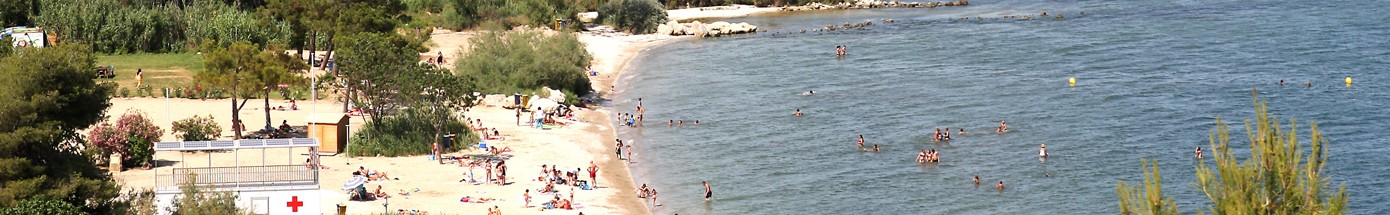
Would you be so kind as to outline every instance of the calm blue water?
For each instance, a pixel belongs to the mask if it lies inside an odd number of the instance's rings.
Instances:
[[[1346,183],[1353,214],[1390,214],[1390,139],[1384,134],[1390,121],[1390,17],[1390,1],[992,1],[978,0],[968,7],[925,9],[881,9],[784,14],[735,19],[759,25],[770,32],[724,38],[683,41],[647,50],[629,68],[610,107],[630,113],[637,97],[645,99],[647,127],[619,130],[620,137],[638,141],[635,178],[661,191],[659,214],[1117,214],[1116,181],[1141,182],[1140,158],[1156,159],[1162,167],[1166,193],[1174,197],[1185,214],[1209,203],[1194,185],[1192,148],[1206,145],[1217,116],[1224,116],[1232,126],[1233,149],[1247,143],[1242,122],[1252,117],[1251,88],[1270,101],[1271,111],[1282,119],[1297,119],[1306,138],[1307,122],[1317,121],[1331,143],[1327,173],[1336,184]],[[898,19],[896,23],[849,31],[797,33],[800,29],[885,18]],[[1036,14],[1045,10],[1068,18],[1025,21],[958,19],[964,17]],[[972,131],[947,144],[932,143],[929,136],[936,127]],[[941,150],[942,164],[921,166],[912,161],[920,149]],[[883,148],[881,153],[856,152],[853,147],[856,134]],[[1005,182],[1009,187],[1001,193],[988,184],[977,188],[969,180],[977,174],[988,183]],[[670,128],[663,123],[667,119],[701,120],[702,125]],[[1054,157],[1042,164],[1035,156],[1038,144],[1047,144]],[[712,181],[716,200],[705,203],[700,180]],[[989,132],[1002,119],[1007,119],[1013,131],[999,136]],[[838,60],[832,54],[835,45],[849,45],[850,56]],[[1344,76],[1355,76],[1356,85],[1348,89],[1341,84]],[[1078,77],[1078,87],[1066,87],[1067,77]],[[804,117],[790,117],[795,108],[808,114]],[[1291,83],[1283,88],[1277,84],[1281,78]],[[814,89],[816,96],[796,95]],[[1299,86],[1311,80],[1312,88]]]

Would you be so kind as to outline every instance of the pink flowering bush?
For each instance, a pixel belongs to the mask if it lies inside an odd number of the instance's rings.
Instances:
[[[160,141],[163,130],[151,122],[142,112],[131,112],[120,117],[114,126],[106,122],[93,128],[88,135],[88,140],[90,145],[100,148],[104,153],[109,154],[113,153],[121,155],[124,166],[128,167],[135,166],[146,166],[152,158],[153,152],[153,143]]]

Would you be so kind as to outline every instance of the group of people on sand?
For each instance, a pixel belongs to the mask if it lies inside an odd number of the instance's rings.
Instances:
[[[657,201],[658,194],[657,190],[651,187],[647,186],[647,184],[642,184],[640,188],[638,189],[637,194],[637,198],[644,198],[645,200],[650,202],[653,207],[657,206],[661,206]]]
[[[496,162],[491,158],[487,158],[479,160],[475,160],[468,157],[455,157],[455,162],[457,162],[460,167],[468,166],[468,170],[463,174],[463,178],[458,181],[461,182],[466,182],[478,185],[489,183],[495,183],[499,185],[507,185],[507,166],[505,160],[496,160]],[[480,181],[475,178],[475,168],[482,168],[485,172],[485,178]]]

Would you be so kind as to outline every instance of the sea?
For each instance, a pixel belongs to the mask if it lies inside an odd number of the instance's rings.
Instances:
[[[636,182],[658,190],[657,206],[650,207],[654,214],[1118,214],[1117,182],[1143,183],[1141,159],[1155,160],[1160,167],[1164,193],[1174,199],[1181,214],[1191,214],[1212,204],[1196,187],[1194,149],[1203,146],[1210,156],[1209,137],[1219,117],[1229,124],[1234,155],[1249,157],[1245,123],[1254,118],[1253,95],[1268,102],[1270,112],[1287,127],[1295,123],[1300,142],[1307,144],[1311,125],[1315,122],[1330,144],[1325,174],[1333,187],[1346,186],[1349,214],[1390,214],[1390,87],[1390,1],[1186,1],[1099,1],[975,0],[965,7],[860,9],[767,14],[720,20],[756,24],[764,33],[678,41],[644,50],[630,63],[606,107],[633,114],[640,98],[645,111],[643,127],[619,127],[617,136],[637,145],[631,169]],[[941,163],[922,165],[913,161],[923,149],[940,151]],[[936,128],[967,131],[946,143],[931,139]],[[827,25],[874,22],[863,29],[816,31]],[[876,153],[855,150],[857,135],[882,149]],[[1010,131],[999,135],[993,132],[1001,120],[1007,120]],[[702,180],[711,183],[713,199],[705,201]],[[1042,161],[1036,152],[1045,143],[1052,157]],[[836,57],[835,46],[848,46],[846,56]],[[684,121],[684,126],[667,126],[668,119]],[[1033,20],[1002,17],[1033,15]],[[971,183],[974,176],[982,178],[982,186]],[[1001,181],[1007,186],[1001,191],[993,186]],[[793,117],[798,108],[805,116]]]

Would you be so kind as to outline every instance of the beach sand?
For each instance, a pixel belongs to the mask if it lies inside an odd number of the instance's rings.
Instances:
[[[507,153],[508,185],[483,184],[477,185],[459,182],[469,170],[454,164],[440,164],[423,156],[393,157],[348,157],[342,154],[322,157],[322,164],[331,169],[321,170],[322,212],[333,212],[337,204],[346,204],[349,214],[394,212],[399,209],[426,211],[437,214],[482,213],[495,206],[508,214],[649,214],[651,207],[635,196],[636,188],[628,165],[613,155],[615,134],[611,118],[613,111],[599,106],[576,109],[576,121],[562,128],[540,129],[516,125],[514,111],[492,104],[480,104],[465,113],[466,117],[482,120],[484,127],[495,128],[507,138],[499,141],[486,141],[490,146],[509,147],[514,151]],[[307,157],[308,149],[271,149],[204,153],[159,152],[154,156],[159,166],[151,170],[131,169],[115,174],[115,178],[128,190],[149,189],[155,187],[154,172],[168,173],[172,168],[212,166],[301,164]],[[589,77],[598,96],[607,97],[613,93],[613,85],[630,61],[646,48],[676,40],[694,38],[657,35],[630,35],[619,33],[577,32],[593,57],[592,67],[599,75]],[[163,141],[177,140],[168,130],[170,122],[196,115],[212,115],[224,130],[221,140],[230,138],[230,101],[150,98],[116,98],[107,113],[113,120],[130,109],[145,112],[155,124],[166,130]],[[541,165],[559,165],[561,171],[570,171],[588,166],[591,161],[600,167],[596,189],[571,191],[569,186],[557,186],[563,199],[572,196],[580,210],[539,210],[539,204],[555,196],[536,192],[545,183],[537,180]],[[348,194],[339,188],[359,166],[385,173],[395,180],[369,182],[366,187],[372,191],[380,185],[392,198],[363,202],[348,201]],[[311,113],[341,113],[342,104],[328,101],[298,101],[301,111],[272,111],[271,125],[278,125],[285,119],[292,125],[304,125]],[[442,51],[448,64],[453,62],[461,50],[466,50],[468,39],[474,32],[437,31],[432,37],[436,46],[421,57],[431,57]],[[735,17],[777,10],[773,8],[740,7],[732,10],[712,10],[686,9],[669,11],[673,19]],[[241,115],[250,130],[258,129],[266,123],[261,100],[249,100]],[[499,199],[486,203],[460,203],[463,196],[494,198]],[[363,117],[352,117],[351,127],[354,132],[366,123]],[[482,150],[472,149],[450,154],[457,156],[485,154]],[[526,189],[532,190],[530,207],[525,207],[522,195]],[[475,179],[484,177],[485,169],[473,169]],[[271,106],[288,106],[288,101],[272,100]],[[402,195],[400,191],[410,191],[409,195]]]

